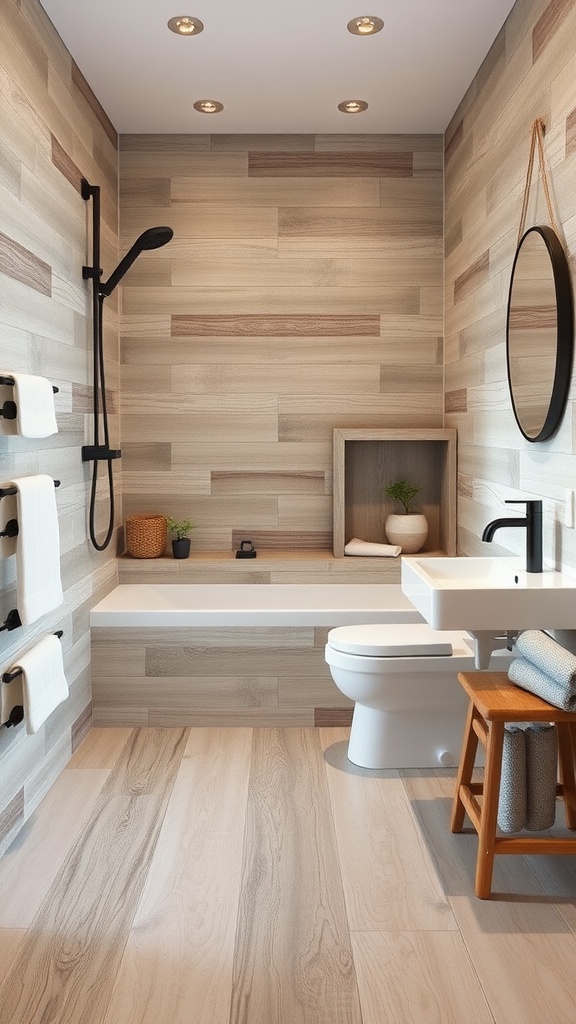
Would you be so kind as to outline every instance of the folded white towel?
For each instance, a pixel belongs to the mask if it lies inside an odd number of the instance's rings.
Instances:
[[[8,683],[4,683],[0,682],[0,694],[1,698],[0,709],[0,725],[3,725],[9,718],[14,707],[23,705],[22,676],[18,675],[15,679]]]
[[[366,556],[374,556],[397,557],[401,552],[401,546],[395,545],[390,545],[364,541],[357,538],[352,538],[345,546],[344,551],[345,555]]]
[[[18,433],[24,437],[33,438],[42,438],[57,433],[58,429],[55,415],[54,396],[51,383],[44,377],[6,371],[0,371],[0,375],[13,377],[14,383],[14,398],[17,408],[16,424]]]
[[[568,687],[556,681],[524,657],[513,659],[508,670],[508,678],[518,686],[538,696],[545,701],[560,709],[573,713],[576,709],[576,693]]]
[[[545,633],[538,630],[527,630],[520,634],[515,645],[517,651],[526,659],[559,684],[570,688],[571,692],[576,694],[576,656],[559,644]]]
[[[54,481],[49,475],[39,475],[15,479],[9,483],[16,486],[19,529],[16,548],[17,570],[17,606],[22,624],[32,623],[46,613],[60,606],[64,602],[60,573],[60,543]]]
[[[4,531],[9,521],[18,519],[18,515],[17,500],[15,495],[6,495],[0,502],[0,532]],[[0,538],[0,555],[3,557],[8,557],[15,553],[17,549],[17,536],[12,537],[4,537]]]
[[[23,702],[27,733],[35,733],[59,704],[66,700],[69,694],[68,686],[64,673],[61,643],[55,635],[49,635],[44,637],[29,650],[19,657],[18,665],[22,670],[22,680]]]

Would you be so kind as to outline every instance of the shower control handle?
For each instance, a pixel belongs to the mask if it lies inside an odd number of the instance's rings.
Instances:
[[[82,447],[82,462],[93,461],[109,461],[121,458],[121,450],[115,450],[111,449],[105,445],[88,445]]]

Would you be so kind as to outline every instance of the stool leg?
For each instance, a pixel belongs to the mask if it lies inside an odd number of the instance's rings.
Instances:
[[[572,741],[572,726],[568,723],[558,723],[557,724],[559,768],[560,780],[563,787],[565,816],[567,828],[576,829],[576,785]]]
[[[475,893],[481,899],[490,898],[493,869],[501,770],[504,732],[504,722],[494,721],[488,723],[488,734],[486,750],[486,763],[483,790],[482,808],[478,841],[479,840],[476,870]]]
[[[462,831],[465,817],[465,808],[460,797],[460,786],[465,785],[470,785],[478,743],[478,738],[473,728],[473,721],[475,713],[475,706],[470,700],[467,716],[457,777],[455,794],[452,809],[450,828],[452,833],[458,833]]]

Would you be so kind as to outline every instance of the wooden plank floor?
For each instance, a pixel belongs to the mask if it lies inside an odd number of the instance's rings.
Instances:
[[[0,864],[0,1024],[542,1024],[575,1024],[576,996],[572,970],[576,955],[576,858],[497,857],[492,901],[478,901],[473,894],[476,836],[450,834],[448,821],[455,774],[449,770],[371,772],[354,767],[346,759],[347,731],[342,729],[94,729]]]

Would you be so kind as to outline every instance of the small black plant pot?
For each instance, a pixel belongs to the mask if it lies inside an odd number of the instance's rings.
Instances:
[[[173,557],[176,559],[188,558],[190,553],[190,548],[191,542],[189,538],[182,538],[178,539],[172,539],[172,545]]]

